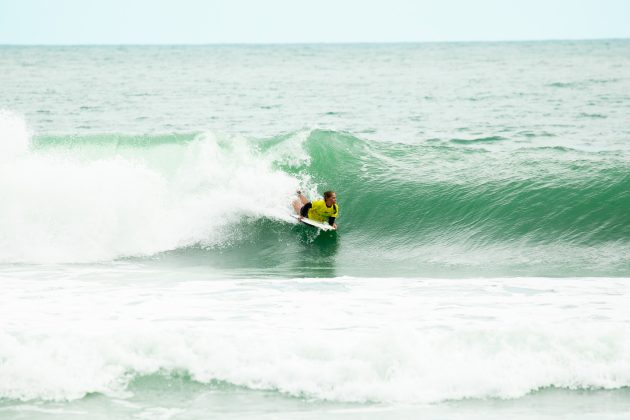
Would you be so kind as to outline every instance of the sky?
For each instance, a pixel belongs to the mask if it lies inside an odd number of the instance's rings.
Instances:
[[[227,43],[324,43],[472,41],[630,38],[630,0],[365,0],[62,0],[0,0],[0,44],[204,44]]]

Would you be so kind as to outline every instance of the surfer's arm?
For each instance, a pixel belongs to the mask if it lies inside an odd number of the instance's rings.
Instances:
[[[328,218],[328,222],[335,230],[337,227],[337,226],[335,222],[337,215],[338,217],[339,210],[338,206],[335,204],[333,204],[333,214]]]

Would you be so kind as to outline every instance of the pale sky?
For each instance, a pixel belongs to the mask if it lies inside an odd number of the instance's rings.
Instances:
[[[307,43],[364,42],[484,41],[515,40],[630,38],[630,0],[385,0],[381,1],[359,0],[106,0],[0,0],[0,44],[197,44],[220,43]]]

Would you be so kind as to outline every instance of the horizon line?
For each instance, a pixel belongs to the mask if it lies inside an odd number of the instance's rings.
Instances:
[[[485,43],[525,43],[548,42],[574,42],[597,41],[625,41],[630,40],[630,37],[604,37],[602,38],[557,38],[535,39],[477,40],[435,40],[413,41],[318,41],[284,42],[251,42],[247,41],[231,42],[212,42],[186,43],[182,42],[168,43],[0,43],[1,47],[42,47],[46,46],[55,47],[104,46],[114,46],[118,47],[123,46],[289,46],[312,45],[389,45],[412,44],[462,44]]]

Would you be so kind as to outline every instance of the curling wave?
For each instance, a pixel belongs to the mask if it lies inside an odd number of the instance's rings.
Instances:
[[[383,261],[417,270],[424,262],[440,266],[512,266],[526,274],[529,267],[575,268],[574,273],[591,266],[586,275],[626,273],[629,269],[630,231],[630,160],[626,153],[582,151],[558,147],[529,147],[487,150],[483,141],[466,144],[435,140],[419,144],[368,141],[340,131],[306,130],[263,139],[250,139],[220,136],[213,132],[146,136],[111,134],[84,136],[37,136],[0,163],[0,193],[8,203],[0,209],[3,234],[0,246],[2,262],[84,262],[153,255],[168,251],[198,248],[207,250],[218,249],[234,254],[244,249],[251,251],[246,257],[262,262],[264,255],[286,255],[286,244],[296,239],[289,215],[292,196],[298,186],[314,196],[325,189],[337,189],[341,206],[340,229],[344,244],[351,245],[341,259],[371,258],[380,253]],[[10,130],[2,131],[3,143],[17,141],[24,145],[29,136],[25,125],[16,124],[13,117]]]

